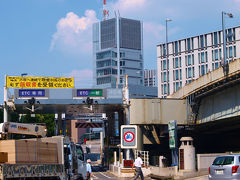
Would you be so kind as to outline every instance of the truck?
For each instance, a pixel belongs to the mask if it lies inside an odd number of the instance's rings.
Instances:
[[[72,142],[69,137],[60,135],[51,137],[46,137],[46,126],[42,125],[34,124],[29,124],[9,122],[5,122],[0,124],[0,136],[2,140],[0,140],[0,180],[21,179],[34,179],[71,180],[86,179],[86,163],[83,150],[80,144],[76,144]],[[10,133],[15,134],[22,134],[33,135],[37,138],[14,140],[8,138]]]

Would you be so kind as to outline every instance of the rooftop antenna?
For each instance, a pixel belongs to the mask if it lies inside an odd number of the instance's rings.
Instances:
[[[103,0],[103,16],[104,20],[107,20],[109,16],[109,12],[106,8],[106,0]]]

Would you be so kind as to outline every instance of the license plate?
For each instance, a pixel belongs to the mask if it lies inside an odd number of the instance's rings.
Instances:
[[[216,174],[223,174],[223,170],[216,170]]]

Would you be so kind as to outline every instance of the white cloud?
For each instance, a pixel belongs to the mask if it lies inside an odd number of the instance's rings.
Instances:
[[[90,54],[92,50],[92,42],[91,44],[92,36],[92,32],[91,28],[93,23],[97,22],[98,20],[96,17],[96,12],[93,10],[87,10],[86,9],[85,14],[83,17],[79,17],[79,16],[72,12],[67,13],[66,17],[59,20],[57,24],[57,30],[58,31],[53,34],[51,43],[50,47],[50,51],[52,51],[56,49],[65,52],[79,54],[86,54],[90,55]]]
[[[110,2],[110,6],[112,6],[112,10],[113,9],[117,11],[119,10],[121,14],[123,11],[123,13],[127,13],[129,11],[139,11],[146,5],[147,1],[148,0],[118,0],[117,2],[112,4]]]
[[[74,70],[71,72],[67,74],[64,75],[67,77],[74,77],[75,87],[78,88],[92,88],[93,82],[93,74],[92,70],[86,69],[82,69],[84,70]]]
[[[153,38],[153,39],[157,40],[162,39],[163,35],[163,30],[164,32],[165,28],[163,25],[152,22],[145,22],[144,24],[143,22],[144,36],[144,37],[148,37],[152,36]]]
[[[240,6],[240,0],[234,0],[234,1],[239,8]]]

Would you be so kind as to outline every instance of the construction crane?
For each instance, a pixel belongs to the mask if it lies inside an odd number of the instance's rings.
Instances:
[[[4,139],[5,138],[6,138],[8,134],[18,134],[29,135],[33,135],[39,137],[46,137],[47,130],[45,125],[31,124],[20,123],[10,122],[3,122],[5,123],[0,123],[0,138]]]

